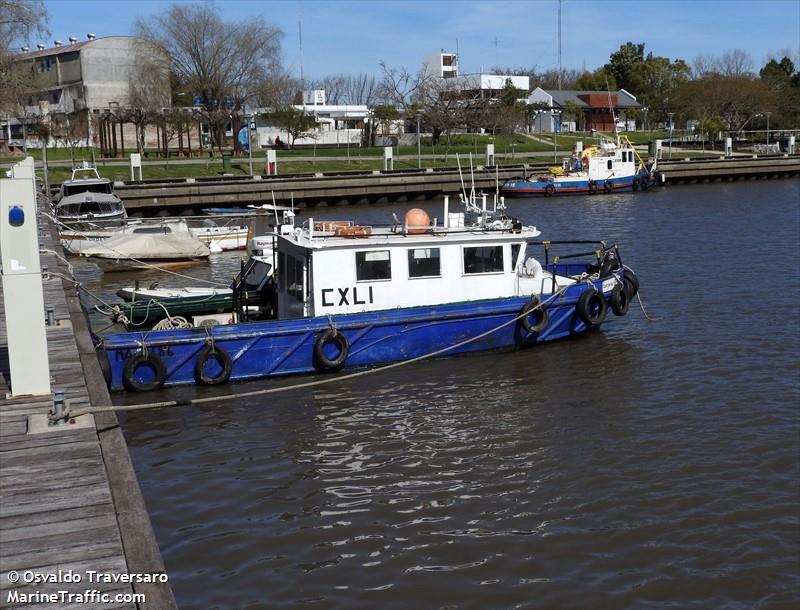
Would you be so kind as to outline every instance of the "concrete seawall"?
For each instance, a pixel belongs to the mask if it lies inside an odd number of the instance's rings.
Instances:
[[[116,189],[131,215],[182,214],[199,213],[203,207],[234,207],[275,202],[286,205],[293,200],[296,206],[363,204],[422,200],[438,197],[442,192],[457,193],[462,189],[462,179],[469,189],[471,182],[470,169],[448,168],[389,172],[362,172],[244,178],[223,177],[187,179],[118,184]],[[722,159],[661,160],[658,167],[668,183],[800,176],[800,154]],[[515,177],[537,176],[553,164],[521,165],[484,168],[479,166],[473,171],[475,188],[479,191],[493,192],[498,184]]]

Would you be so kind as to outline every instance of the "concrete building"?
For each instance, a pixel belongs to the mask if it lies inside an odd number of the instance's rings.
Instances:
[[[456,54],[447,52],[443,49],[438,53],[432,54],[424,58],[423,63],[423,70],[426,75],[444,79],[453,78],[459,76],[458,63],[458,58]]]
[[[569,122],[577,123],[577,128],[589,131],[593,129],[605,132],[615,131],[614,118],[616,118],[618,130],[627,131],[635,131],[635,121],[627,117],[627,110],[643,108],[635,96],[623,89],[617,92],[599,91],[554,90],[546,91],[538,86],[531,93],[527,100],[529,104],[538,104],[543,107],[536,115],[533,126],[533,131],[563,131],[562,126]],[[581,120],[565,117],[565,111],[571,108],[576,108],[582,113]]]
[[[311,145],[322,146],[360,145],[364,134],[364,130],[369,122],[370,113],[367,105],[332,105],[326,103],[326,94],[324,90],[303,91],[303,103],[293,106],[315,116],[316,126],[307,137],[298,138],[293,144],[300,146],[307,146]],[[270,110],[265,107],[254,111],[257,117],[257,146],[264,148],[274,146],[276,136],[280,136],[281,140],[288,145],[290,140],[286,131],[270,124],[267,118]]]
[[[460,90],[474,97],[485,98],[496,98],[509,81],[513,86],[525,94],[520,98],[522,102],[530,89],[530,78],[527,76],[507,75],[485,74],[480,74],[466,75],[459,77],[458,81]]]
[[[81,122],[85,127],[87,141],[97,143],[97,124],[102,114],[113,111],[117,112],[128,107],[131,81],[135,76],[142,60],[143,49],[140,39],[128,36],[114,36],[98,38],[91,34],[83,42],[71,36],[67,45],[56,39],[53,47],[30,51],[26,49],[15,57],[15,61],[30,69],[34,76],[36,90],[23,100],[22,117],[14,117],[7,122],[4,138],[13,141],[22,139],[22,120],[33,124],[44,112],[57,120],[59,116],[70,117],[73,123]],[[171,97],[168,80],[161,92],[167,106]],[[130,141],[125,143],[135,147],[134,135],[131,128]]]

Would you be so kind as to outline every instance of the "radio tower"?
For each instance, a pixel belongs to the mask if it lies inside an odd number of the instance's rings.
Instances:
[[[558,0],[558,89],[561,90],[562,88],[562,50],[561,27],[561,16],[562,0]]]

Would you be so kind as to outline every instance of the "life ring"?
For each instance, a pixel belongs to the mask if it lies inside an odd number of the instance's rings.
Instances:
[[[632,186],[632,190],[634,191],[638,191],[640,183],[639,178],[637,177],[633,179]]]
[[[549,322],[549,315],[546,307],[542,306],[538,296],[533,296],[531,300],[524,305],[520,313],[522,316],[520,320],[521,325],[528,333],[533,334],[539,333],[545,329]],[[534,319],[532,322],[532,316]]]
[[[607,180],[603,182],[603,189],[604,193],[610,193],[612,189],[612,187],[611,183]]]
[[[211,385],[218,385],[227,382],[230,378],[232,372],[233,364],[232,359],[225,349],[219,346],[208,344],[198,354],[194,369],[194,377],[198,384]],[[205,369],[205,365],[212,359],[216,360],[221,369],[219,373],[215,375],[209,375]]]
[[[131,355],[126,359],[123,370],[122,378],[124,387],[131,391],[143,392],[160,389],[165,383],[167,374],[166,367],[161,359],[157,356],[148,352],[140,351]],[[140,381],[135,378],[135,374],[138,368],[144,366],[150,368],[153,372],[153,379],[147,382]]]
[[[620,266],[619,260],[613,252],[609,251],[604,254],[599,271],[600,278],[604,278],[610,276],[615,271],[619,270]]]
[[[610,301],[611,308],[614,314],[618,316],[624,316],[628,312],[630,301],[630,297],[623,284],[617,284],[612,291]]]
[[[588,185],[588,189],[590,194],[595,194],[597,191],[597,187],[595,181],[591,180],[589,180]]]
[[[545,187],[545,196],[553,196],[555,188],[552,184],[550,184]]]
[[[629,269],[625,269],[623,272],[623,285],[628,293],[629,300],[633,298],[637,294],[639,290],[639,281],[636,275]]]
[[[587,326],[591,328],[598,327],[604,320],[607,314],[608,304],[602,294],[592,286],[583,292],[578,301],[576,306],[576,310],[579,317]]]
[[[315,366],[318,370],[329,371],[336,371],[342,368],[345,362],[349,352],[349,343],[344,335],[340,332],[336,332],[332,329],[327,329],[320,334],[316,341],[313,354]],[[334,358],[328,357],[325,353],[325,346],[331,343],[335,344],[339,350],[339,354]]]

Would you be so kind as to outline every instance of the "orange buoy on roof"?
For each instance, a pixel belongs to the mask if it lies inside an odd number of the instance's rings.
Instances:
[[[431,229],[431,223],[429,215],[423,210],[418,208],[414,208],[406,212],[404,222],[408,234],[419,234],[429,232]]]

